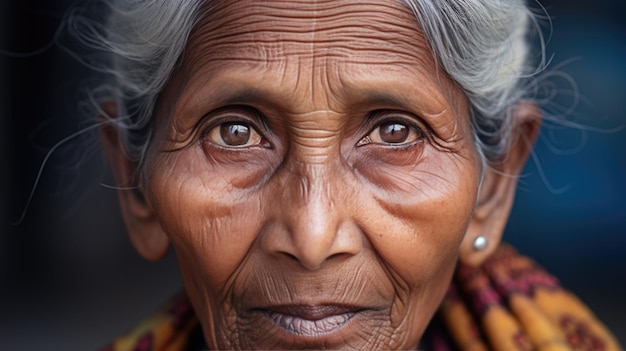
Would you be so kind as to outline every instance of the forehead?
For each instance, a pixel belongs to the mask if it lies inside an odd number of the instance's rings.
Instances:
[[[213,97],[216,85],[224,92],[253,87],[256,95],[258,88],[290,100],[296,113],[320,109],[323,101],[329,109],[338,109],[336,101],[349,90],[353,93],[363,90],[391,91],[394,86],[398,99],[420,99],[427,113],[437,114],[451,105],[458,92],[448,78],[438,70],[426,39],[414,15],[406,5],[396,0],[369,1],[365,0],[295,1],[240,0],[204,5],[206,14],[191,33],[181,64],[173,81],[179,88],[179,96],[184,100],[201,100],[209,89]]]
[[[363,59],[367,61],[369,53],[385,51],[389,53],[388,59],[414,59],[415,54],[411,47],[426,45],[414,16],[406,6],[395,0],[369,1],[336,0],[328,1],[264,1],[246,0],[244,1],[228,1],[218,6],[206,9],[209,14],[199,26],[191,39],[195,45],[209,51],[217,58],[228,58],[229,54],[237,53],[232,49],[249,50],[253,50],[256,58],[270,61],[283,59],[280,54],[286,53],[303,57],[312,57],[323,55],[339,58]]]

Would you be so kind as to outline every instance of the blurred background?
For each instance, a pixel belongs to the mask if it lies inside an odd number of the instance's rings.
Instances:
[[[73,1],[63,0],[0,1],[0,191],[0,350],[95,350],[133,326],[182,286],[172,254],[157,263],[144,262],[132,249],[122,224],[114,191],[100,185],[113,183],[91,132],[56,149],[46,164],[26,215],[19,226],[9,224],[20,218],[47,152],[58,142],[89,124],[79,112],[88,71],[62,49],[49,45],[65,11]],[[550,39],[547,52],[552,59],[551,68],[562,73],[552,77],[561,94],[546,105],[554,115],[564,115],[582,125],[583,129],[565,129],[546,124],[536,148],[536,154],[525,169],[505,238],[522,252],[533,257],[579,295],[626,345],[626,130],[618,128],[626,124],[626,3],[619,1],[552,0],[543,2],[552,18],[553,30],[544,25]],[[578,85],[579,97],[573,96],[570,78]]]

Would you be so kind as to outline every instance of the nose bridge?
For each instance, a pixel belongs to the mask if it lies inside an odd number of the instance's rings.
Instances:
[[[290,226],[296,240],[299,239],[308,239],[319,240],[332,238],[341,220],[341,214],[337,209],[335,201],[339,200],[331,194],[340,195],[332,189],[336,187],[336,182],[340,182],[339,177],[332,177],[330,173],[332,172],[327,164],[317,164],[313,166],[307,166],[307,171],[303,172],[295,172],[290,174],[290,183],[298,183],[298,190],[293,192],[294,188],[289,186],[285,189],[290,192],[289,197],[292,200],[293,216],[290,221]]]
[[[341,115],[331,110],[319,108],[293,116],[291,148],[286,161],[284,185],[286,212],[292,214],[288,217],[288,225],[293,233],[295,242],[310,240],[322,241],[331,238],[336,231],[341,221],[343,207],[339,206],[341,184],[343,183],[340,144]],[[295,129],[293,125],[299,125]]]
[[[350,255],[355,254],[360,248],[360,240],[345,205],[344,191],[345,185],[335,162],[314,164],[304,164],[296,161],[292,166],[285,170],[281,211],[280,216],[283,222],[286,237],[281,240],[275,250],[289,255],[298,260],[303,267],[312,270],[319,268],[327,259],[341,254]]]

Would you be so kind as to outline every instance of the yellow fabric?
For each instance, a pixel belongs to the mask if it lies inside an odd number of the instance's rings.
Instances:
[[[432,329],[425,337],[429,351],[514,351],[518,350],[557,351],[618,351],[622,350],[614,337],[578,298],[560,287],[556,279],[547,273],[529,258],[518,254],[512,247],[502,245],[492,257],[479,267],[459,265],[448,293],[442,303],[436,320],[440,320],[445,330]],[[199,324],[185,294],[181,293],[166,304],[155,314],[128,334],[116,340],[101,351],[186,351],[196,347],[195,351],[203,347],[188,344],[194,331],[198,330]]]
[[[517,350],[562,351],[619,351],[621,348],[614,337],[579,299],[559,286],[557,280],[546,272],[530,259],[519,254],[509,246],[503,244],[489,260],[479,267],[459,265],[449,292],[441,305],[440,312],[445,325],[455,341],[456,347],[463,351],[478,350],[510,351]]]
[[[153,315],[141,323],[135,328],[127,334],[117,339],[109,345],[100,351],[120,351],[124,350],[133,351],[183,351],[187,349],[190,334],[199,323],[185,294],[180,292],[164,305]]]

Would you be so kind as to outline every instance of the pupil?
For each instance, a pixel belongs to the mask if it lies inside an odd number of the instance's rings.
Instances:
[[[250,130],[248,126],[240,124],[234,123],[229,123],[221,125],[220,130],[220,135],[226,145],[233,146],[238,146],[245,145],[249,141],[250,137]]]
[[[409,131],[407,126],[402,124],[394,123],[389,123],[381,126],[380,131],[380,137],[383,142],[390,143],[401,143],[406,141],[409,135]]]

